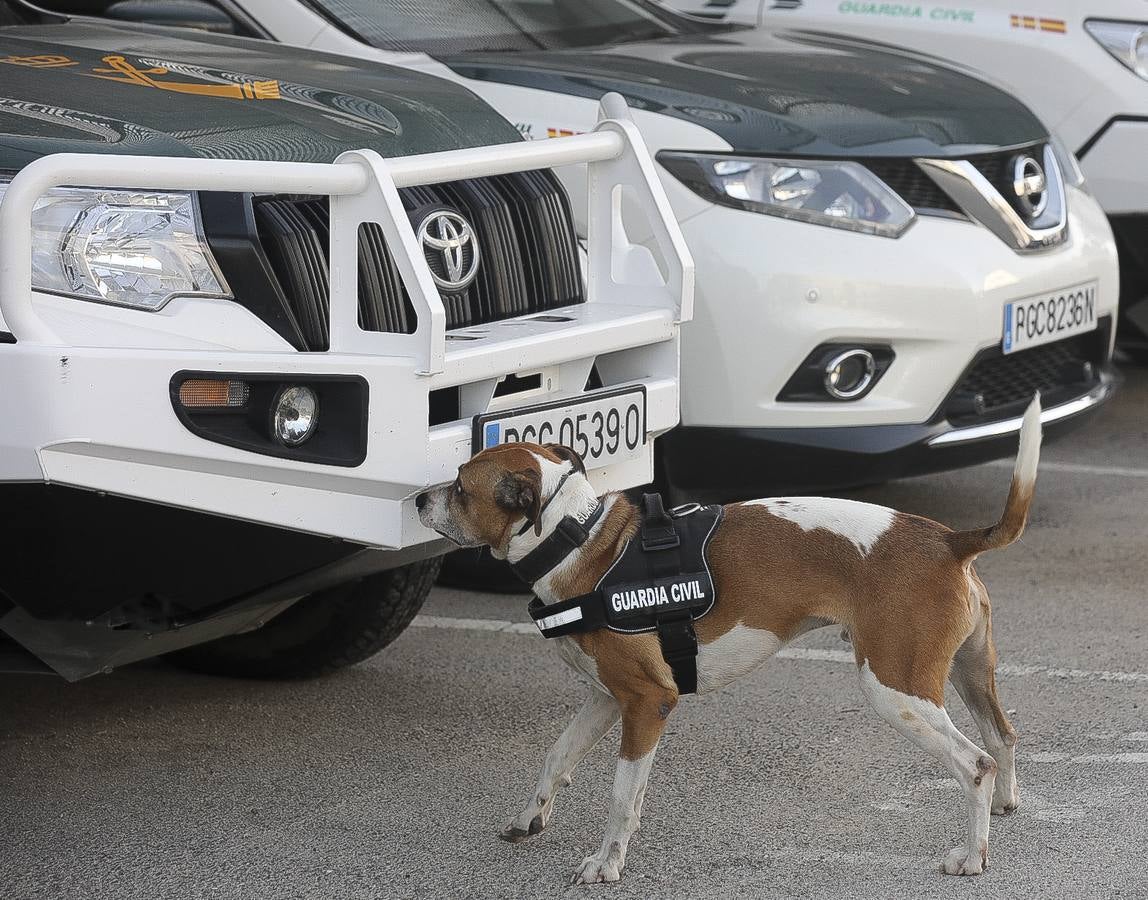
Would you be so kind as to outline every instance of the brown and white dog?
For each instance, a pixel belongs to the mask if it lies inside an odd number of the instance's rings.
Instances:
[[[696,621],[698,693],[715,690],[756,668],[796,636],[829,624],[843,626],[852,641],[862,693],[882,719],[945,766],[959,782],[968,809],[967,839],[943,856],[942,872],[958,875],[979,875],[988,861],[989,814],[1007,814],[1019,804],[1014,765],[1015,732],[996,697],[989,593],[972,566],[979,553],[1011,545],[1023,532],[1033,495],[1041,440],[1039,397],[1025,414],[1013,477],[1003,516],[995,526],[959,532],[928,519],[852,500],[798,497],[757,500],[729,505],[710,546],[709,559],[718,594],[713,611]],[[637,828],[656,747],[679,695],[655,633],[628,635],[604,629],[555,639],[562,657],[594,685],[589,698],[550,751],[528,804],[500,835],[510,842],[522,841],[546,828],[558,787],[569,784],[573,768],[620,718],[623,733],[606,833],[600,851],[586,858],[572,878],[577,884],[619,880],[631,836]],[[460,468],[456,482],[420,494],[417,503],[423,523],[463,546],[489,545],[496,557],[518,562],[567,515],[583,516],[599,503],[574,452],[558,445],[510,444],[482,451]],[[620,493],[602,497],[605,509],[585,544],[533,586],[546,604],[590,592],[638,528],[639,510]],[[945,679],[951,680],[979,728],[985,750],[962,735],[944,708]]]

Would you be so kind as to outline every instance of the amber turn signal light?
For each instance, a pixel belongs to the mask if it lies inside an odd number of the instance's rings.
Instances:
[[[245,407],[250,395],[250,387],[247,382],[227,379],[191,379],[181,382],[178,391],[179,403],[187,409],[237,409]]]

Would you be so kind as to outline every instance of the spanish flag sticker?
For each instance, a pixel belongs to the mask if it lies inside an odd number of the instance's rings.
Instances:
[[[1037,30],[1062,34],[1066,32],[1066,22],[1062,20],[1024,15],[1010,14],[1010,24],[1012,28],[1021,28],[1029,30]]]

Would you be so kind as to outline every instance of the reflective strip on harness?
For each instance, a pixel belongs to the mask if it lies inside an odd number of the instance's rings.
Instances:
[[[536,625],[545,636],[547,630],[551,630],[583,620],[583,614],[581,608],[576,607],[565,611],[546,616],[540,619],[536,620]]]

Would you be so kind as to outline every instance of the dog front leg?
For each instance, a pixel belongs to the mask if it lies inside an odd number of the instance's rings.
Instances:
[[[548,753],[534,791],[522,812],[503,829],[499,837],[513,843],[518,843],[542,831],[546,826],[552,811],[554,798],[559,788],[570,783],[572,771],[591,749],[617,722],[621,714],[619,704],[610,694],[595,688],[589,697]]]
[[[676,693],[663,695],[646,696],[623,703],[623,726],[621,751],[616,770],[608,822],[602,845],[598,852],[586,858],[571,879],[574,884],[586,884],[618,881],[624,868],[629,839],[638,828],[642,802],[657,747],[669,715],[677,701]]]

